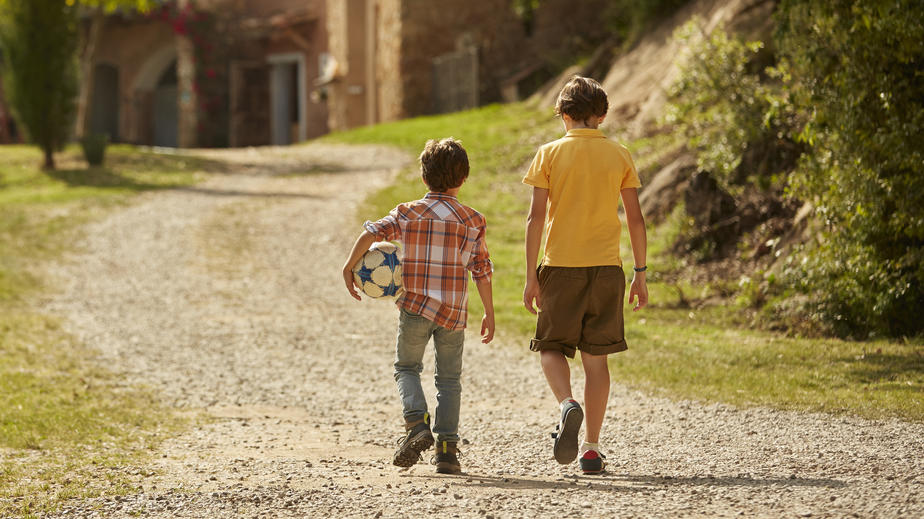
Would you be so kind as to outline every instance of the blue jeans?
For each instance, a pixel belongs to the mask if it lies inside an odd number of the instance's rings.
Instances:
[[[460,378],[462,367],[462,360],[464,337],[464,330],[450,330],[442,327],[422,316],[410,313],[401,308],[396,348],[395,374],[399,395],[402,401],[404,418],[408,422],[419,420],[427,413],[427,404],[420,379],[423,368],[422,360],[426,346],[432,336],[434,340],[435,356],[435,383],[437,390],[437,403],[432,430],[437,436],[437,441],[459,442],[458,428],[461,392]]]

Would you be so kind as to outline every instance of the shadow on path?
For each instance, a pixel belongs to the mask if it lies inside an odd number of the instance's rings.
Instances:
[[[188,192],[212,196],[246,197],[247,196],[252,197],[275,198],[296,198],[327,199],[330,197],[306,193],[286,192],[272,192],[252,191],[213,189],[195,186],[174,187],[172,190]]]
[[[667,487],[689,487],[693,486],[712,487],[767,487],[771,486],[792,487],[847,488],[847,483],[837,480],[821,478],[797,478],[697,477],[650,476],[610,473],[594,476],[577,475],[573,476],[566,476],[564,481],[555,481],[505,476],[486,476],[468,473],[455,476],[445,476],[457,480],[459,485],[475,487],[493,487],[503,489],[554,489],[565,490],[571,488],[608,492],[619,491],[631,492],[649,489],[654,486]],[[414,475],[414,477],[431,479],[431,476]]]

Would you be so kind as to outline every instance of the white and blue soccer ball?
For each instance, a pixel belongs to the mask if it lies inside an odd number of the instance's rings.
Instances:
[[[377,242],[366,252],[352,269],[356,283],[367,296],[374,298],[394,297],[402,291],[402,267],[398,254],[399,248],[392,242]]]

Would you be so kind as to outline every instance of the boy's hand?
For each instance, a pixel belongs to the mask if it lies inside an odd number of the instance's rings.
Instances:
[[[648,304],[648,291],[644,273],[636,273],[632,281],[629,293],[629,303],[632,304],[637,297],[637,302],[632,311],[637,311]]]
[[[343,271],[343,275],[346,287],[352,297],[357,300],[361,300],[361,298],[357,292],[354,278],[353,273],[351,268],[344,267]]]
[[[525,308],[531,313],[535,315],[541,310],[541,306],[538,280],[536,276],[529,276],[524,289],[523,300]],[[533,304],[535,301],[535,309]]]
[[[485,314],[482,319],[481,332],[481,339],[484,344],[490,343],[494,336],[495,329],[495,325],[494,316],[492,315]]]

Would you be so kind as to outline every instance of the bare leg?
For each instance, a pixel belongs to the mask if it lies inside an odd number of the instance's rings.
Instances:
[[[540,358],[543,371],[558,403],[572,396],[570,381],[570,367],[566,358],[562,353],[555,351],[540,351]]]
[[[604,418],[609,393],[610,379],[607,362],[607,355],[591,355],[581,351],[581,357],[586,377],[584,394],[585,406],[585,440],[590,443],[597,443]]]

